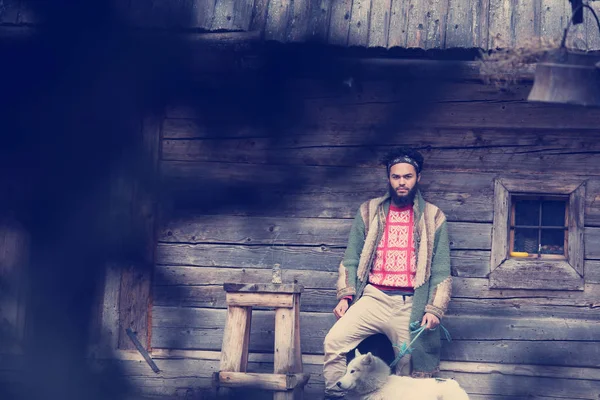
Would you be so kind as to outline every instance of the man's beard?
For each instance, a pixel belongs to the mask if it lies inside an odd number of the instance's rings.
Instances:
[[[388,184],[389,193],[392,200],[395,205],[401,207],[413,204],[418,188],[418,182],[416,182],[413,188],[409,192],[402,196],[398,195],[394,187],[390,184]]]

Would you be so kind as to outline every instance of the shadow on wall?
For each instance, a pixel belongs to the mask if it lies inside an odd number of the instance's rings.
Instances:
[[[94,374],[84,360],[89,323],[95,293],[107,262],[117,260],[127,264],[144,265],[144,243],[140,243],[130,220],[119,217],[128,204],[108,200],[115,173],[128,176],[151,192],[169,195],[169,187],[157,185],[159,180],[138,148],[140,115],[161,115],[167,99],[182,98],[194,77],[188,66],[203,55],[194,53],[187,42],[141,41],[117,27],[118,19],[109,2],[92,0],[56,2],[22,1],[43,23],[38,32],[28,37],[4,37],[0,42],[0,52],[5,60],[0,78],[0,141],[0,182],[5,190],[0,190],[0,212],[21,222],[30,235],[27,355],[19,379],[22,385],[4,382],[0,387],[0,397],[19,399],[120,399],[135,388],[125,379],[118,365],[107,368],[100,374]],[[283,84],[291,68],[325,68],[330,76],[345,75],[327,51],[321,50],[321,61],[312,60],[315,53],[297,53],[291,48],[265,52],[266,64],[248,83],[248,77],[231,77],[227,90],[209,85],[195,86],[193,97],[206,116],[230,113],[249,125],[263,128],[267,133],[267,149],[290,130],[282,128],[305,123],[300,103],[293,114],[283,113],[290,95]],[[281,167],[282,181],[262,182],[260,178],[240,184],[233,179],[218,180],[208,177],[200,185],[201,191],[188,199],[204,213],[217,213],[225,207],[236,207],[243,210],[277,205],[276,199],[263,195],[285,184],[293,185],[299,190],[312,181],[304,176],[287,183],[286,177],[294,175],[294,167]],[[365,147],[385,145],[388,130],[399,131],[408,121],[390,116],[358,149],[348,149],[345,158],[350,161],[362,158]],[[419,102],[442,87],[426,88],[414,86],[403,105],[415,119],[420,116]],[[229,128],[216,118],[213,124],[215,137],[227,134]],[[333,170],[331,175],[319,177],[324,180],[336,179]],[[208,146],[207,151],[228,151]]]

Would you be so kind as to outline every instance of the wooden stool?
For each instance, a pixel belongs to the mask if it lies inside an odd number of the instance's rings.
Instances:
[[[299,318],[300,306],[300,297],[303,287],[297,284],[246,284],[224,283],[228,311],[221,352],[220,371],[214,375],[220,387],[244,388],[256,388],[274,391],[273,398],[277,400],[302,399],[304,386],[308,382],[310,375],[303,373]],[[247,373],[248,355],[252,307],[269,307],[275,309],[274,373]]]

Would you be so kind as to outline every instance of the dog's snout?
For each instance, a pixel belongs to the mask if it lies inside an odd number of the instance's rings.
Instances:
[[[339,387],[341,387],[341,382],[339,381],[335,384]]]

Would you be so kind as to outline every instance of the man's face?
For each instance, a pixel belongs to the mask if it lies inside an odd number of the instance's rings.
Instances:
[[[392,197],[396,203],[405,203],[413,199],[416,191],[417,184],[420,180],[420,175],[418,175],[414,166],[406,163],[399,163],[392,166],[390,170],[389,177],[390,190]]]

